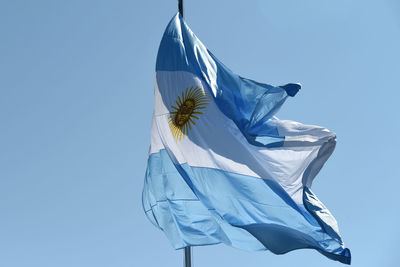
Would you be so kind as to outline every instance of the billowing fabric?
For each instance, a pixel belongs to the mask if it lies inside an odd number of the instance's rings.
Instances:
[[[256,82],[236,75],[220,62],[200,41],[192,32],[178,13],[168,25],[161,42],[157,58],[155,86],[155,102],[151,133],[151,141],[142,199],[145,212],[150,221],[164,232],[174,248],[179,249],[188,246],[208,245],[222,243],[238,248],[252,251],[267,250],[277,254],[282,254],[295,249],[306,248],[315,249],[331,259],[350,264],[350,251],[345,248],[339,233],[336,220],[310,189],[313,180],[335,148],[336,138],[335,134],[321,127],[280,120],[274,116],[287,98],[295,96],[300,88],[300,84],[289,84],[277,87]]]

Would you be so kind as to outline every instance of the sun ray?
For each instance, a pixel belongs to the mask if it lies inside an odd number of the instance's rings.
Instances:
[[[197,101],[202,101],[206,99],[203,97],[193,97],[191,98]]]
[[[185,134],[188,134],[189,129],[188,128],[188,123],[186,123],[185,126]]]
[[[182,127],[183,129],[182,128],[183,138],[186,134],[186,124]]]
[[[182,132],[180,128],[179,135],[179,140],[181,140],[182,134]]]
[[[193,94],[192,96],[196,97],[205,95],[202,93],[204,92],[198,92],[198,91],[194,93]]]

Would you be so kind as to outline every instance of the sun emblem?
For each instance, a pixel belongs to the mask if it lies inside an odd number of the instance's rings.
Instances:
[[[170,112],[169,122],[169,126],[174,137],[176,141],[183,139],[188,133],[192,126],[192,124],[195,125],[195,120],[200,118],[197,116],[203,114],[199,109],[205,109],[207,104],[209,103],[210,99],[206,93],[202,88],[194,87],[196,88],[191,87],[182,92],[182,96],[178,96],[176,103],[177,106],[171,105],[173,111]]]

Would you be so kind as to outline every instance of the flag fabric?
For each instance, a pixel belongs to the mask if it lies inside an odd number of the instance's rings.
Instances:
[[[344,247],[336,220],[310,189],[313,180],[335,148],[336,140],[335,134],[322,127],[302,124],[292,121],[280,120],[274,115],[288,98],[295,96],[301,86],[294,83],[278,86],[259,83],[236,75],[218,60],[198,39],[178,13],[172,18],[165,31],[159,49],[156,64],[154,103],[151,133],[151,142],[142,198],[144,211],[151,222],[163,231],[176,250],[185,247],[223,243],[233,247],[251,251],[268,250],[276,254],[283,254],[295,249],[312,248],[331,259],[350,264],[350,250]]]

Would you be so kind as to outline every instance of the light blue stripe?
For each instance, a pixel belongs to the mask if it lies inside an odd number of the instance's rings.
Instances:
[[[143,207],[149,220],[163,231],[174,247],[177,249],[187,246],[210,245],[220,243],[224,243],[239,248],[252,251],[265,249],[263,245],[255,238],[243,229],[232,226],[215,213],[213,209],[206,208],[193,192],[179,173],[164,149],[159,153],[153,154],[149,157],[142,198]]]
[[[340,241],[322,228],[319,223],[303,206],[295,204],[287,194],[272,182],[261,179],[222,171],[217,169],[192,167],[186,164],[174,166],[165,149],[160,152],[150,155],[143,194],[143,206],[149,219],[163,230],[175,248],[190,246],[215,244],[221,242],[239,248],[247,250],[257,250],[268,249],[277,254],[282,254],[294,249],[305,248],[315,248],[330,258],[344,262],[348,262],[349,258],[343,254],[349,253],[341,245]]]

